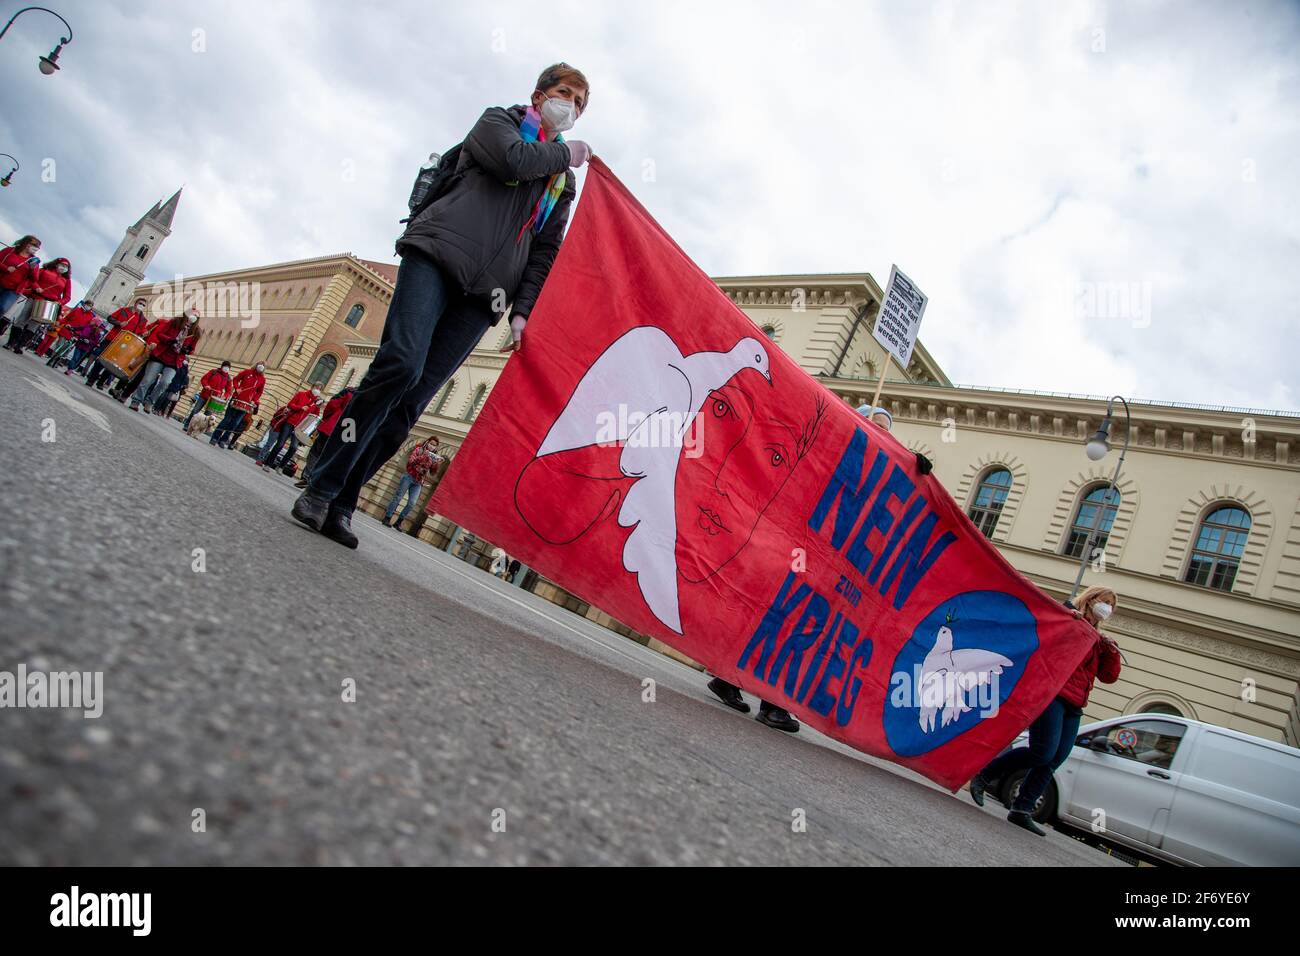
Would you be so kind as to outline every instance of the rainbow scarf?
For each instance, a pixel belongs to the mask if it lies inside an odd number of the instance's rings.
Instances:
[[[534,234],[539,234],[553,210],[565,187],[567,179],[565,172],[559,172],[551,177],[529,218],[520,229],[515,242],[521,241],[522,237],[530,228]],[[540,115],[534,107],[529,106],[520,127],[521,138],[526,142],[544,142],[548,140],[548,134],[542,125]],[[564,142],[562,135],[554,134],[554,142],[560,143]]]

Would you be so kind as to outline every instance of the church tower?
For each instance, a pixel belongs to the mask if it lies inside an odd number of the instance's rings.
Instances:
[[[169,235],[181,192],[179,188],[174,195],[164,203],[157,203],[129,229],[109,262],[100,269],[86,296],[95,303],[95,311],[101,315],[108,315],[130,302],[137,286],[142,283],[148,266],[165,238]]]

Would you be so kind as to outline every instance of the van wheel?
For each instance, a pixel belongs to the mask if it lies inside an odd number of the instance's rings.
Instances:
[[[1058,795],[1054,779],[1049,784],[1044,794],[1035,805],[1032,815],[1033,819],[1040,823],[1051,823],[1056,815]],[[1007,808],[1011,808],[1028,771],[1020,770],[1008,775],[1003,781],[999,798]]]

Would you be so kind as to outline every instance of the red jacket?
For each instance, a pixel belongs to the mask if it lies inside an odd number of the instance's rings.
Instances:
[[[71,266],[67,258],[58,258],[44,265],[28,284],[24,294],[65,305],[71,297],[70,274],[59,274],[57,268],[60,264]]]
[[[438,463],[439,458],[432,448],[421,442],[412,451],[408,457],[406,468],[407,474],[413,479],[422,484],[430,473]]]
[[[98,318],[92,310],[79,306],[64,313],[59,329],[59,337],[66,339],[82,338],[88,327],[94,325]]]
[[[323,408],[321,421],[317,428],[317,432],[326,436],[331,434],[351,398],[354,393],[353,389],[349,388],[342,391],[333,397]]]
[[[35,278],[39,270],[39,259],[35,256],[22,257],[13,246],[0,249],[0,287],[23,295],[29,285]]]
[[[200,395],[201,401],[205,403],[214,395],[224,398],[229,398],[233,389],[233,382],[231,376],[219,367],[209,370],[200,380],[201,391]]]
[[[108,319],[114,324],[107,337],[109,341],[115,339],[119,331],[124,330],[143,337],[148,327],[149,322],[142,313],[130,307],[123,307],[111,314]]]
[[[1106,635],[1096,632],[1097,639],[1089,653],[1071,676],[1057,696],[1081,709],[1086,707],[1095,679],[1108,684],[1117,682],[1121,668],[1121,659],[1118,645]]]
[[[265,376],[254,368],[250,368],[242,371],[235,376],[232,382],[232,401],[239,401],[252,405],[255,412],[259,404],[265,385]]]
[[[165,365],[178,369],[185,357],[194,351],[201,334],[196,324],[191,327],[184,315],[160,323],[154,331],[152,357]]]
[[[287,406],[286,423],[295,428],[310,414],[317,414],[321,408],[320,399],[313,395],[310,390],[304,390],[295,394],[290,400]]]

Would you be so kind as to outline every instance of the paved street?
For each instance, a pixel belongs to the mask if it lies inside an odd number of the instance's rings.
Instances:
[[[899,768],[865,757],[808,730],[790,738],[713,702],[699,674],[365,517],[356,519],[362,549],[353,553],[297,525],[287,515],[296,492],[288,478],[265,476],[245,457],[186,437],[176,423],[132,413],[33,358],[0,351],[0,440],[6,520],[0,534],[0,669],[104,671],[104,712],[98,720],[56,709],[0,709],[0,864],[611,864],[1124,865],[1053,830],[1044,840],[1009,827],[996,804],[982,810]],[[795,808],[806,811],[807,832],[791,832]],[[656,681],[656,702],[642,702],[643,679]],[[341,700],[347,679],[355,680],[356,702]],[[194,549],[203,549],[206,571],[193,571]],[[192,830],[195,809],[203,810],[206,832]],[[505,833],[491,830],[497,811],[504,811]]]

